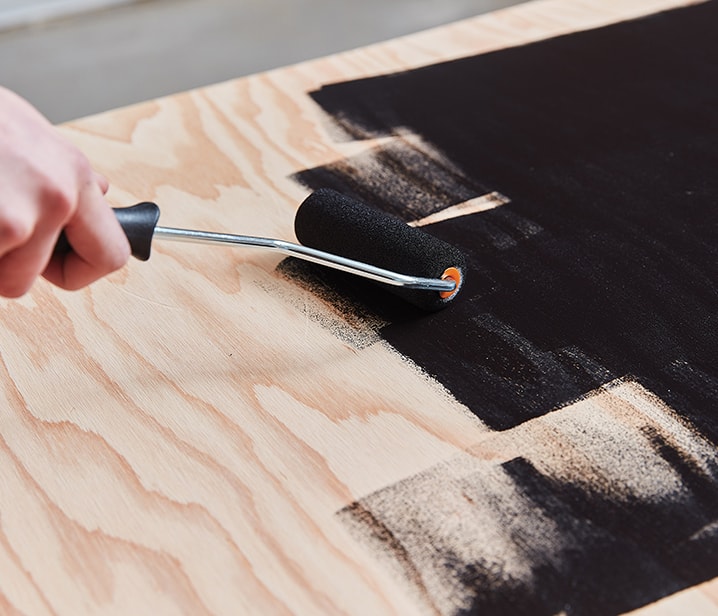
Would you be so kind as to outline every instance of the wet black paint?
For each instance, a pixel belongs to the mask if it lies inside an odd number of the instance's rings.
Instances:
[[[431,226],[431,232],[461,248],[471,259],[471,272],[462,298],[442,313],[421,319],[396,317],[381,335],[435,377],[492,428],[504,430],[566,404],[612,378],[632,374],[716,443],[718,430],[715,402],[718,391],[718,104],[718,5],[717,1],[595,30],[398,74],[327,86],[312,96],[355,138],[389,135],[409,129],[460,171],[442,176],[439,206],[496,189],[512,200],[495,210]],[[396,194],[387,180],[376,181],[376,167],[345,163],[303,172],[298,178],[310,187],[333,186],[399,213],[410,201],[407,181]],[[373,153],[379,169],[388,154],[381,147]],[[421,166],[413,160],[406,173],[421,178]],[[417,193],[432,196],[432,189],[422,186]]]
[[[609,381],[628,375],[666,402],[691,427],[696,442],[718,440],[718,39],[718,2],[714,1],[608,27],[398,74],[327,86],[312,95],[354,139],[398,135],[396,144],[383,145],[363,156],[299,174],[298,179],[313,188],[329,185],[411,220],[492,190],[508,196],[510,203],[486,212],[433,225],[429,231],[461,248],[469,256],[470,272],[462,297],[443,312],[428,316],[409,311],[359,282],[324,273],[324,294],[332,289],[390,322],[379,334],[441,382],[491,428],[504,431],[566,405]],[[648,474],[660,483],[666,462],[682,485],[651,499],[591,488],[590,478],[577,486],[540,471],[529,454],[501,464],[502,481],[495,482],[495,468],[459,480],[438,467],[360,499],[338,515],[381,555],[390,557],[421,600],[445,614],[617,614],[718,576],[718,463],[701,469],[686,451],[648,424],[640,437],[626,440],[627,450],[647,439],[655,453]],[[524,578],[507,571],[512,558],[461,547],[498,518],[497,529],[531,571]],[[460,534],[450,534],[452,513],[432,513],[438,496],[455,489],[457,510],[473,498],[483,513],[468,516]],[[403,141],[407,131],[419,136],[419,146]],[[560,528],[560,539],[548,540],[552,528]],[[433,591],[425,582],[439,579]]]

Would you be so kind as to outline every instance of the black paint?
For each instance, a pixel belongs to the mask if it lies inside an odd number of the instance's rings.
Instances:
[[[649,428],[644,438],[652,442],[657,455],[644,471],[651,475],[661,472],[661,459],[686,482],[679,492],[657,499],[644,500],[623,494],[623,498],[608,498],[599,490],[563,481],[537,469],[531,460],[519,456],[496,467],[477,463],[475,470],[461,477],[461,463],[449,461],[372,494],[338,512],[339,516],[358,538],[381,549],[383,558],[393,558],[419,599],[441,614],[605,615],[622,613],[646,605],[675,592],[713,578],[718,572],[718,528],[715,523],[718,492],[714,474],[700,469],[692,459]],[[512,546],[501,561],[495,553],[479,551],[483,542],[497,536]],[[445,512],[460,522],[442,521]],[[558,527],[561,533],[559,541],[554,536]]]
[[[370,202],[374,206],[407,221],[419,219],[446,208],[489,192],[488,188],[465,174],[453,165],[439,152],[421,142],[411,142],[402,136],[393,141],[369,151],[324,167],[301,173],[298,179],[316,188],[329,187],[357,199]],[[371,136],[360,131],[356,136]],[[351,122],[347,127],[352,128]]]
[[[420,137],[419,148],[400,140],[364,156],[300,174],[298,179],[312,188],[330,185],[410,220],[494,189],[510,197],[509,205],[431,226],[432,233],[459,247],[469,258],[470,271],[461,298],[442,312],[421,318],[361,289],[354,297],[390,321],[380,335],[435,377],[492,429],[508,430],[584,396],[598,386],[627,374],[661,398],[687,422],[696,438],[718,443],[718,35],[718,1],[714,1],[604,28],[398,74],[327,86],[312,96],[355,139],[412,133]],[[486,556],[471,559],[453,550],[460,538],[444,536],[444,524],[424,515],[435,504],[431,496],[450,489],[450,476],[415,476],[362,499],[339,514],[348,523],[366,526],[372,542],[394,556],[409,583],[419,587],[427,575],[443,576],[456,587],[457,602],[433,604],[442,613],[617,614],[718,575],[718,467],[703,471],[682,450],[648,425],[643,436],[681,478],[683,490],[648,501],[565,483],[539,471],[530,459],[519,457],[501,466],[511,480],[510,499],[483,474],[466,478],[456,494],[495,502],[493,514],[507,515],[501,528],[532,566],[531,580],[513,578],[502,569],[506,563]],[[531,522],[531,510],[554,522],[573,549],[556,553]],[[353,283],[326,282],[351,297]],[[479,532],[487,520],[478,517],[465,528]],[[661,464],[649,471],[660,481]]]
[[[712,2],[635,21],[403,73],[324,87],[312,96],[356,138],[390,135],[408,128],[461,172],[446,173],[438,184],[441,207],[452,203],[452,184],[462,198],[497,189],[512,202],[495,210],[432,226],[431,231],[469,254],[472,267],[461,299],[444,312],[422,320],[397,318],[381,335],[428,371],[492,428],[505,429],[564,405],[611,378],[631,374],[716,441],[718,428],[714,406],[718,383],[718,226],[718,41],[713,24],[718,23],[718,3]],[[375,150],[374,165],[357,166],[350,161],[300,174],[299,179],[313,188],[330,184],[394,212],[406,207],[409,182],[403,181],[397,194],[381,172],[386,148]],[[414,158],[406,173],[421,178],[421,166]],[[436,179],[436,156],[431,156],[432,179]],[[432,196],[432,189],[418,187],[417,193]]]

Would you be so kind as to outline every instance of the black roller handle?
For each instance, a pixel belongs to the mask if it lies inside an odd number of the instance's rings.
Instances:
[[[160,215],[160,211],[158,205],[152,202],[143,202],[129,207],[119,208],[114,208],[113,211],[129,241],[132,255],[139,260],[144,261],[149,260],[154,232]],[[53,254],[64,254],[69,253],[72,249],[64,232],[60,235]]]

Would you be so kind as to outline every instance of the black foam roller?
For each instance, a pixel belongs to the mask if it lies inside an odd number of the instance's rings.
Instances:
[[[306,246],[366,263],[402,274],[430,278],[441,278],[447,268],[453,267],[459,270],[462,281],[466,273],[465,256],[455,247],[419,229],[407,225],[404,221],[330,189],[322,188],[309,195],[300,206],[295,217],[295,234],[300,243]],[[383,288],[424,310],[437,310],[445,306],[456,297],[456,292],[450,298],[442,298],[439,292],[405,288],[382,284]]]

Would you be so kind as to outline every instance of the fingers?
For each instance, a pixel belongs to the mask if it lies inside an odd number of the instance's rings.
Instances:
[[[32,180],[38,190],[29,192],[9,188],[4,200],[0,214],[0,295],[8,297],[18,297],[27,292],[36,278],[45,268],[63,225],[75,207],[73,201],[55,186],[42,185],[34,175]]]
[[[93,179],[82,187],[79,193],[77,208],[73,216],[65,225],[64,233],[73,250],[66,254],[53,256],[44,271],[43,276],[54,284],[64,289],[73,290],[79,289],[120,268],[126,263],[130,255],[129,243],[113,212],[104,199],[103,194],[105,188]]]
[[[16,215],[10,215],[0,216],[0,295],[7,297],[19,297],[26,292],[42,268],[35,263],[29,262],[23,259],[21,247],[27,245],[34,232],[33,221],[26,210]],[[20,259],[16,258],[18,250],[21,254]]]
[[[103,195],[106,185],[99,185],[93,173],[73,199],[63,193],[46,190],[39,200],[19,204],[0,218],[0,295],[7,297],[19,297],[28,291],[37,277],[41,275],[60,287],[71,290],[78,289],[121,267],[130,255],[127,240]],[[69,253],[53,256],[58,237],[63,230],[73,250]]]
[[[96,183],[93,175],[92,181],[86,181],[73,203],[63,195],[44,195],[42,212],[38,212],[37,203],[19,204],[4,215],[0,214],[0,295],[13,298],[22,296],[29,290],[37,277],[41,275],[54,284],[69,291],[79,289],[122,267],[130,256],[129,243],[114,214],[103,196],[107,186]],[[72,251],[65,254],[52,255],[59,236],[63,229]]]
[[[35,216],[32,211],[33,205],[31,202],[28,206],[5,211],[5,202],[0,203],[0,259],[18,247],[26,243],[32,234],[34,227]]]
[[[0,218],[0,295],[14,298],[24,294],[41,273],[62,288],[77,289],[121,267],[129,257],[128,242],[104,196],[109,187],[108,179],[92,170],[85,156],[67,140],[31,105],[13,93],[0,87]],[[64,230],[74,251],[64,255],[53,255],[59,234]]]
[[[0,295],[7,297],[19,297],[28,291],[36,278],[40,275],[45,268],[57,239],[59,225],[53,223],[46,217],[38,219],[33,219],[25,213],[33,208],[27,207],[22,217],[16,216],[14,221],[10,222],[5,218],[4,249],[0,261]],[[8,224],[12,230],[8,231]]]

